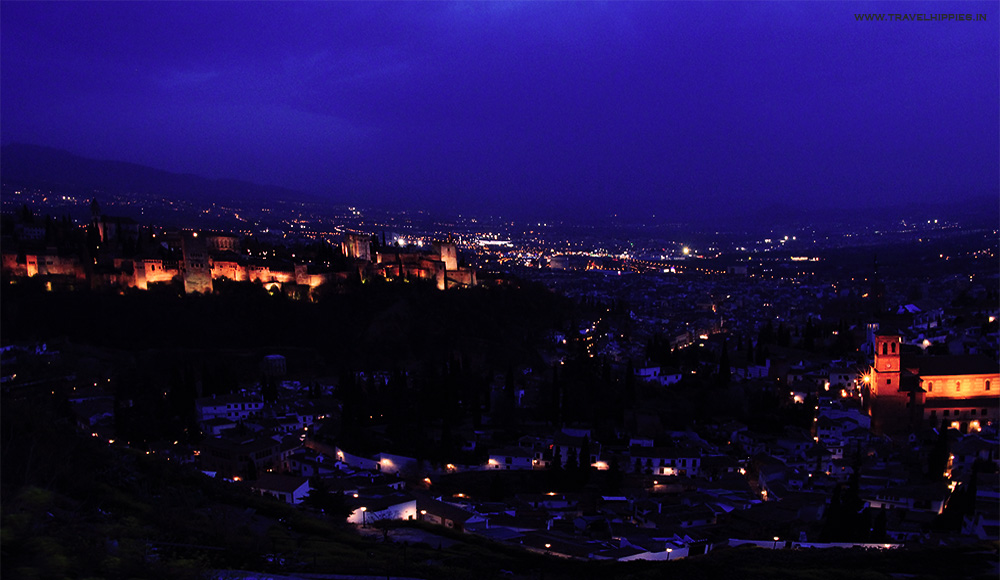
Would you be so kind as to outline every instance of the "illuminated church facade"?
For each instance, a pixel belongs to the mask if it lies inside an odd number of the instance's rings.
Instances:
[[[902,354],[902,340],[898,334],[884,333],[875,335],[874,364],[867,378],[869,385],[869,407],[872,418],[872,430],[877,434],[902,434],[920,429],[943,426],[956,429],[964,433],[975,432],[989,424],[996,424],[1000,417],[1000,366],[989,357],[982,355],[926,356],[911,356]]]

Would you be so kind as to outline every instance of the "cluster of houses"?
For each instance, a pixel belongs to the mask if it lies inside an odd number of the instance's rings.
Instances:
[[[430,466],[411,458],[387,453],[361,457],[341,448],[310,440],[288,457],[289,473],[282,476],[288,488],[313,478],[323,479],[323,487],[344,495],[350,512],[346,521],[366,527],[385,520],[423,521],[560,556],[615,560],[680,558],[711,549],[712,543],[697,529],[716,524],[721,513],[759,503],[734,459],[722,456],[703,456],[702,448],[712,447],[689,432],[684,447],[655,447],[650,440],[633,440],[628,448],[603,455],[600,443],[590,441],[589,429],[565,429],[548,436],[525,436],[513,447],[491,450],[485,464]],[[623,451],[640,487],[627,495],[598,495],[557,491],[542,493],[513,493],[499,502],[460,493],[444,497],[434,494],[431,480],[454,473],[531,470],[541,470],[570,457],[582,457],[594,470],[610,470],[609,461],[617,461]],[[709,472],[714,485],[685,502],[668,497],[668,493],[694,489],[692,482]],[[274,477],[252,485],[263,493],[278,496]],[[290,503],[301,503],[302,499],[285,496]],[[651,473],[667,474],[659,482]]]
[[[947,300],[924,298],[911,302],[905,302],[896,307],[892,321],[894,330],[899,332],[902,343],[924,350],[931,348],[954,355],[967,354],[995,355],[997,347],[997,326],[992,324],[1000,313],[1000,306],[987,301],[986,306],[950,305]],[[965,288],[966,300],[973,303],[985,301],[987,293],[983,285],[977,285]],[[961,288],[963,280],[955,279],[952,284]],[[870,356],[875,353],[869,350]]]
[[[934,519],[943,513],[956,487],[967,486],[975,460],[997,467],[1000,463],[995,431],[963,435],[952,431],[951,480],[932,483],[910,465],[886,439],[871,435],[869,416],[861,411],[856,400],[838,396],[821,397],[813,431],[786,429],[781,435],[756,433],[736,421],[706,427],[704,437],[692,431],[665,433],[671,444],[665,447],[650,439],[629,438],[608,446],[593,440],[588,429],[563,429],[547,435],[522,436],[516,445],[491,449],[485,464],[429,466],[413,458],[387,453],[361,457],[341,448],[310,441],[289,455],[286,482],[304,482],[319,477],[327,488],[343,494],[351,511],[347,521],[366,527],[384,520],[423,521],[564,557],[615,560],[683,558],[722,546],[751,542],[763,547],[898,546],[908,542],[930,540]],[[589,490],[581,492],[511,493],[502,499],[475,497],[465,493],[442,496],[434,494],[432,481],[456,472],[508,472],[551,469],[556,461],[565,466],[580,457],[595,471],[620,470],[624,483],[613,495]],[[856,475],[865,507],[888,512],[885,535],[846,543],[820,543],[821,532],[835,487],[844,486]],[[953,538],[995,539],[1000,486],[980,473],[976,508],[966,516],[964,534]],[[926,434],[913,440],[915,450],[929,445]],[[270,478],[257,488],[277,487]]]
[[[866,368],[841,360],[778,362],[784,380],[768,380],[771,389],[787,389],[787,405],[814,405],[812,429],[787,427],[779,431],[757,432],[734,420],[702,425],[696,431],[662,432],[651,438],[621,432],[615,441],[597,441],[589,428],[569,428],[523,436],[505,445],[490,446],[489,436],[470,447],[484,450],[484,463],[431,465],[392,452],[366,456],[304,438],[291,438],[287,450],[278,445],[280,476],[270,474],[254,488],[296,504],[307,496],[309,481],[323,480],[325,487],[343,495],[350,510],[348,521],[364,526],[388,519],[425,521],[566,557],[629,559],[668,559],[703,553],[717,546],[752,542],[763,547],[840,546],[844,543],[820,543],[833,497],[853,484],[868,514],[883,513],[885,531],[847,545],[895,546],[910,542],[998,539],[1000,445],[995,421],[985,421],[972,430],[923,428],[901,438],[875,432],[867,400],[874,364]],[[461,494],[440,496],[431,482],[455,472],[503,473],[554,469],[584,465],[595,471],[618,472],[624,483],[612,494],[585,492],[512,493],[500,501]],[[961,514],[962,532],[941,533],[937,524],[955,494],[974,494],[973,506]],[[929,456],[942,439],[947,441],[948,465],[944,479],[928,474]],[[255,411],[249,400],[213,407],[221,415]],[[668,387],[656,373],[637,368],[638,377]],[[757,378],[746,385],[766,382]]]
[[[818,370],[804,361],[788,368],[808,389],[787,391],[790,406],[815,402],[813,428],[757,432],[736,421],[725,420],[686,431],[663,432],[654,438],[620,433],[614,441],[600,441],[585,426],[525,435],[506,445],[483,444],[483,463],[433,465],[391,452],[364,455],[310,438],[317,422],[338,409],[330,397],[313,398],[295,381],[281,381],[280,403],[267,405],[255,391],[197,399],[196,408],[205,437],[190,458],[207,474],[245,483],[261,494],[292,504],[307,502],[317,485],[342,497],[351,523],[368,527],[385,520],[422,521],[564,557],[596,559],[674,559],[704,553],[718,546],[752,543],[765,548],[845,545],[819,542],[835,491],[854,484],[870,513],[886,512],[885,536],[857,540],[850,545],[898,546],[910,542],[956,542],[1000,537],[999,441],[995,424],[985,424],[975,431],[921,429],[903,441],[872,433],[872,418],[863,405],[863,370],[835,364]],[[553,469],[556,464],[568,471],[581,464],[606,476],[618,471],[622,484],[615,489],[510,493],[501,499],[464,493],[441,495],[434,484],[452,473],[479,473],[483,477]],[[71,401],[88,428],[109,419],[99,387],[75,391]],[[953,496],[974,493],[973,507],[961,515],[962,532],[943,534],[934,524],[946,511]],[[944,440],[948,448],[947,474],[935,482],[926,471],[928,455]],[[281,357],[269,357],[263,363],[270,374],[283,374]]]

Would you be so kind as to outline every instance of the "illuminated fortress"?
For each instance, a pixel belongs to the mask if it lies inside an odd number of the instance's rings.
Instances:
[[[286,261],[275,258],[254,258],[240,253],[240,237],[231,234],[206,231],[171,231],[152,236],[153,248],[139,251],[143,231],[133,219],[103,215],[96,201],[91,204],[92,217],[89,230],[97,252],[86,260],[76,255],[64,255],[59,248],[35,243],[32,251],[5,250],[2,254],[3,274],[20,278],[40,277],[49,287],[134,288],[148,290],[151,284],[182,282],[185,293],[211,293],[215,281],[256,282],[271,292],[281,291],[304,297],[320,285],[380,277],[389,280],[431,280],[439,290],[477,285],[475,269],[459,266],[457,246],[449,241],[432,242],[426,249],[422,246],[399,247],[394,245],[373,250],[370,235],[347,233],[339,245],[348,265],[337,269],[323,268],[311,263]]]

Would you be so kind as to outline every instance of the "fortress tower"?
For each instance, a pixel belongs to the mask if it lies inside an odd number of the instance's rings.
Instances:
[[[341,242],[342,253],[348,258],[358,260],[371,261],[371,237],[366,235],[352,234],[346,234],[344,238]]]
[[[211,293],[213,288],[211,270],[211,265],[204,236],[200,237],[197,231],[183,234],[181,246],[183,255],[182,276],[186,293]]]
[[[433,248],[439,255],[441,260],[445,265],[445,269],[449,272],[455,272],[458,268],[457,248],[455,244],[450,242],[433,242]]]

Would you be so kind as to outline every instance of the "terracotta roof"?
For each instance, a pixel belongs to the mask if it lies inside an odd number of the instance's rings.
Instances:
[[[976,374],[1000,374],[1000,365],[985,355],[952,355],[950,356],[933,356],[912,361],[919,364],[920,374],[924,376],[969,375]]]
[[[632,446],[629,450],[630,455],[634,458],[638,457],[647,458],[677,459],[684,458],[700,458],[701,454],[698,450],[675,447],[652,447]]]
[[[258,480],[251,485],[254,489],[287,493],[293,493],[304,485],[308,483],[308,478],[292,476],[280,474],[267,473],[260,476]]]

